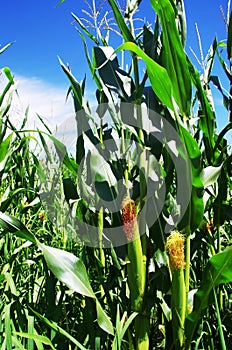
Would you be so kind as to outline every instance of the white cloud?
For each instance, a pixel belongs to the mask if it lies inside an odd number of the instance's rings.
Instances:
[[[37,116],[38,113],[43,119],[45,123],[49,128],[53,129],[67,118],[74,114],[71,96],[66,102],[67,89],[49,84],[36,77],[31,77],[29,78],[15,75],[15,78],[18,95],[14,97],[12,109],[16,112],[19,118],[22,119],[24,115],[26,108],[29,107],[29,111],[27,127],[31,127],[33,128],[42,126]]]
[[[53,85],[37,77],[26,77],[15,73],[14,78],[15,83],[14,88],[18,92],[13,94],[13,98],[9,112],[10,120],[16,128],[20,128],[25,115],[26,108],[29,107],[28,118],[24,130],[34,130],[38,128],[40,130],[46,131],[45,128],[38,118],[37,113],[42,118],[44,122],[50,129],[54,135],[70,149],[74,147],[76,136],[76,125],[73,101],[71,95],[66,102],[67,88]],[[90,104],[96,107],[96,101],[94,98],[95,90],[88,89],[87,94],[87,98]],[[8,81],[4,74],[0,74],[0,94],[7,85]],[[8,102],[4,99],[6,104]]]

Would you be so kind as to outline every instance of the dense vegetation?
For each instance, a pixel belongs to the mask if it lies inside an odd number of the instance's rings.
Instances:
[[[99,11],[94,0],[87,3],[90,16],[84,19],[72,14],[78,26],[89,68],[96,86],[96,107],[91,106],[85,96],[85,78],[81,84],[60,60],[61,66],[70,83],[68,94],[73,98],[77,133],[74,150],[70,150],[48,130],[30,132],[25,129],[27,111],[20,128],[15,127],[11,113],[11,107],[15,92],[15,83],[9,68],[1,68],[8,81],[0,97],[0,350],[39,349],[127,349],[232,349],[232,234],[231,230],[232,210],[231,192],[232,158],[226,135],[232,130],[232,101],[230,93],[225,92],[213,70],[214,60],[219,62],[231,89],[232,83],[232,16],[228,17],[225,30],[228,35],[227,42],[214,40],[200,72],[195,68],[185,51],[186,30],[183,0],[151,0],[151,9],[154,13],[154,28],[145,24],[139,30],[134,19],[142,0],[129,0],[124,10],[113,0],[109,0],[108,4],[114,17],[114,27],[104,11]],[[214,85],[221,92],[228,123],[219,134],[213,100]],[[113,37],[120,33],[121,45],[115,48]]]

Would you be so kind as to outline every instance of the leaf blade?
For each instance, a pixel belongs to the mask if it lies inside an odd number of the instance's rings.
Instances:
[[[191,88],[191,81],[188,67],[187,60],[176,25],[175,15],[173,7],[169,0],[165,0],[161,1],[151,0],[152,6],[160,19],[162,26],[163,52],[162,56],[163,64],[167,71],[173,87],[173,95],[179,107],[182,114],[189,116],[190,114]]]
[[[186,321],[186,350],[190,345],[192,339],[199,320],[201,317],[202,312],[209,304],[209,297],[214,287],[218,286],[219,284],[230,283],[232,280],[232,273],[231,275],[232,267],[232,246],[224,251],[215,255],[211,258],[209,260],[204,270],[202,282],[200,287],[196,293],[194,297],[194,306],[193,310],[191,314],[187,316]]]
[[[172,84],[167,72],[166,69],[161,66],[153,60],[142,50],[135,44],[131,42],[127,42],[119,46],[115,51],[115,53],[122,50],[128,50],[133,52],[143,59],[146,65],[148,73],[149,78],[153,89],[156,94],[164,105],[165,105],[171,109],[174,110],[172,99]]]
[[[40,249],[43,253],[46,261],[49,267],[56,277],[65,284],[72,290],[91,298],[95,298],[95,296],[91,286],[89,280],[85,267],[81,260],[74,255],[66,251],[56,248],[48,246],[42,243],[37,240],[37,244]]]

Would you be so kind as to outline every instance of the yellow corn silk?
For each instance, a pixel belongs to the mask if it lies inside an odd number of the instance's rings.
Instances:
[[[122,214],[123,228],[128,241],[132,241],[134,237],[135,233],[135,229],[137,228],[136,217],[137,219],[136,211],[136,207],[135,202],[131,199],[127,197],[123,200],[122,205]]]
[[[185,258],[184,249],[185,237],[178,231],[172,231],[169,236],[166,243],[166,249],[169,255],[170,266],[172,270],[176,270],[178,269],[185,268]]]

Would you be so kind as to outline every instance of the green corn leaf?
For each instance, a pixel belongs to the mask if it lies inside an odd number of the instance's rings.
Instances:
[[[11,87],[14,83],[15,82],[8,82],[8,83],[4,89],[1,95],[0,96],[0,106],[2,106],[3,101],[7,93],[10,89]],[[3,114],[4,115],[2,111],[0,114],[2,118]]]
[[[114,335],[114,329],[109,317],[107,315],[103,309],[101,305],[97,299],[96,300],[97,318],[98,323],[99,325],[103,330],[109,334]]]
[[[76,79],[72,74],[69,69],[65,66],[61,59],[58,57],[59,62],[62,68],[69,80],[71,84],[71,86],[76,103],[77,111],[81,110],[83,107],[83,93],[82,89],[80,85]]]
[[[229,107],[229,99],[226,94],[225,94],[219,78],[218,76],[211,75],[210,77],[210,81],[214,82],[213,83],[220,92],[222,94],[223,100],[223,104],[227,110]]]
[[[188,349],[190,345],[196,328],[204,310],[209,306],[210,295],[212,292],[214,287],[218,286],[219,284],[223,284],[232,282],[232,246],[223,252],[217,254],[211,258],[209,260],[204,270],[203,277],[200,288],[199,288],[194,297],[194,307],[192,312],[186,319],[186,349]]]
[[[169,77],[172,82],[173,91],[172,92],[175,99],[179,107],[182,114],[189,116],[190,112],[191,92],[191,81],[188,67],[187,60],[176,25],[175,14],[173,7],[169,0],[156,1],[158,0],[151,0],[151,3],[159,18],[161,22],[162,26],[162,35],[163,45],[162,49],[163,51],[162,55],[163,65],[166,69],[168,73]]]
[[[71,13],[71,14],[75,20],[84,32],[90,39],[94,41],[94,43],[98,45],[100,44],[97,38],[89,32],[89,31],[79,18],[73,13]]]
[[[13,332],[13,334],[32,340],[33,340],[37,343],[38,342],[40,344],[49,345],[52,350],[55,350],[55,348],[52,343],[50,339],[48,337],[32,333],[17,332]]]
[[[12,337],[12,343],[15,347],[15,349],[20,350],[29,350],[25,348],[22,344],[21,340],[18,340],[17,337]],[[40,348],[38,347],[38,350],[44,350],[43,346],[42,348]]]
[[[66,251],[45,245],[37,240],[37,244],[43,253],[48,266],[54,274],[59,280],[65,284],[72,290],[76,292],[89,297],[95,299],[96,303],[97,313],[97,320],[100,327],[105,331],[110,334],[114,334],[113,326],[109,318],[101,306],[98,300],[97,300],[90,284],[88,275],[85,266],[82,261],[74,255]]]
[[[42,117],[37,113],[36,114],[37,116],[40,121],[45,128],[48,132],[50,134],[52,134],[52,132]]]
[[[0,49],[0,54],[2,54],[6,49],[7,51],[7,48],[11,46],[13,43],[11,43],[13,42],[9,43]]]
[[[52,135],[42,131],[34,130],[25,130],[28,132],[38,132],[39,134],[43,134],[49,137],[53,142],[60,160],[73,174],[74,175],[76,175],[78,170],[78,164],[70,157],[68,155],[67,149],[65,145],[60,141]]]
[[[211,76],[213,65],[215,60],[215,56],[217,49],[218,44],[216,38],[215,38],[212,45],[210,47],[207,54],[207,59],[205,69],[203,75],[203,81],[205,82],[209,82],[211,78]],[[208,91],[210,91],[209,89]]]
[[[121,344],[123,340],[123,338],[128,328],[138,314],[137,312],[133,312],[127,319],[127,314],[125,311],[120,321],[120,312],[119,305],[117,305],[116,327],[115,335],[112,346],[112,350],[116,350],[121,349]]]
[[[100,76],[104,83],[109,89],[116,90],[120,97],[129,102],[129,98],[130,98],[134,90],[134,84],[132,79],[128,73],[122,70],[119,66],[118,60],[114,53],[114,49],[108,46],[106,47],[94,47],[93,49],[94,55],[95,65],[99,72]]]
[[[17,236],[26,240],[28,240],[34,243],[36,243],[35,237],[34,236],[26,227],[21,221],[10,215],[5,213],[0,212],[0,227],[3,228],[3,229],[13,233]]]
[[[90,175],[90,181],[92,182],[96,181],[97,182],[103,182],[107,181],[108,182],[110,186],[114,186],[117,184],[117,180],[111,169],[110,165],[106,161],[103,156],[100,155],[97,150],[92,150],[92,151],[88,153],[88,160],[89,166],[88,171]]]
[[[186,227],[189,223],[191,230],[195,230],[201,223],[203,218],[204,212],[203,190],[204,186],[202,180],[200,176],[201,172],[201,152],[197,143],[197,142],[189,132],[183,127],[179,125],[181,135],[189,158],[191,163],[191,180],[190,186],[192,186],[192,190],[190,204],[184,216],[180,223],[179,228]]]
[[[3,67],[3,71],[5,75],[11,83],[13,85],[14,84],[14,80],[10,70],[9,67],[5,67],[4,69]]]
[[[7,304],[5,307],[3,312],[4,316],[5,335],[6,349],[12,350],[12,334],[11,317],[11,304]]]
[[[186,147],[187,153],[189,157],[191,160],[195,160],[201,157],[201,152],[200,150],[197,142],[190,133],[189,130],[186,129],[180,125],[179,125],[181,136],[183,137],[184,143]]]
[[[154,91],[162,103],[171,109],[174,110],[172,99],[172,84],[167,72],[166,69],[161,66],[153,60],[142,50],[135,44],[131,42],[126,43],[121,45],[114,51],[117,52],[123,50],[129,50],[135,53],[144,60],[152,87]]]
[[[208,158],[212,157],[213,150],[215,142],[214,141],[215,122],[215,118],[213,110],[210,104],[206,94],[202,86],[200,76],[198,70],[197,72],[189,60],[189,67],[193,83],[196,88],[197,92],[197,96],[200,102],[202,112],[199,119],[199,127],[202,131],[204,136],[208,141],[206,145],[207,148],[206,153]]]
[[[102,90],[102,85],[99,77],[96,73],[96,71],[95,67],[90,58],[87,45],[86,40],[83,34],[78,30],[78,32],[83,42],[85,54],[88,65],[90,70],[92,74],[92,76],[99,90]]]
[[[184,46],[186,42],[186,37],[187,33],[186,28],[186,16],[185,11],[184,0],[175,0],[175,6],[174,10],[176,14],[176,20],[177,28],[181,38],[182,45]]]
[[[119,9],[119,7],[115,1],[116,0],[108,0],[109,3],[113,11],[118,27],[120,30],[124,39],[126,42],[129,41],[133,42],[134,40],[133,36],[126,24],[124,19]]]
[[[88,350],[74,338],[66,331],[55,323],[55,322],[49,320],[45,317],[40,314],[34,310],[29,306],[29,308],[33,313],[36,316],[41,320],[48,326],[53,330],[61,334],[68,339],[75,345],[76,345],[78,349],[83,350]]]
[[[5,165],[10,154],[11,153],[10,144],[13,134],[12,132],[7,138],[0,143],[0,171],[4,170]]]
[[[218,148],[220,143],[223,139],[227,132],[229,132],[232,128],[232,122],[231,122],[227,124],[222,130],[218,136],[217,141],[216,141],[214,149],[214,153],[216,152]]]
[[[203,192],[202,190],[195,187],[192,188],[191,201],[190,208],[191,208],[190,227],[190,228],[192,232],[198,228],[202,222],[204,215],[204,207]]]
[[[79,197],[77,191],[77,189],[72,180],[73,179],[68,178],[64,178],[63,181],[63,188],[66,201],[69,203],[70,200],[77,200]]]
[[[66,251],[45,245],[37,241],[37,245],[41,250],[49,267],[56,277],[65,284],[72,290],[83,295],[87,296],[91,298],[95,298],[95,296],[91,286],[89,282],[89,278],[86,271],[85,267],[82,261],[74,255]]]
[[[221,172],[222,165],[216,167],[210,166],[209,166],[203,169],[200,175],[201,180],[205,188],[215,183],[217,180]]]
[[[232,74],[230,69],[225,61],[221,55],[219,50],[217,50],[217,54],[219,59],[220,64],[221,64],[224,71],[227,77],[230,82],[232,81]],[[223,48],[223,42],[219,42],[218,45],[219,49],[222,45]]]
[[[228,204],[219,203],[215,202],[213,206],[214,212],[214,216],[215,224],[223,225],[226,220],[229,224],[231,222],[232,218],[232,206]]]
[[[191,197],[189,205],[186,211],[178,225],[178,228],[181,230],[188,226],[190,226],[190,228],[192,232],[198,228],[202,222],[204,215],[204,211],[203,188],[203,184],[202,186],[201,184],[202,188],[198,188],[194,186],[192,186]],[[201,183],[199,179],[196,180],[200,182]]]
[[[50,135],[48,135],[52,140],[53,141],[60,159],[67,168],[75,175],[77,174],[78,166],[76,162],[71,158],[68,155],[67,150],[64,144],[54,137]]]

